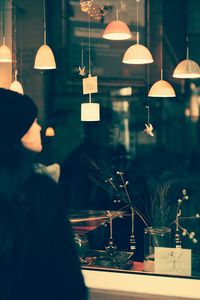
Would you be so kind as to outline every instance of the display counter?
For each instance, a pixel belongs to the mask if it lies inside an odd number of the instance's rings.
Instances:
[[[166,276],[152,275],[139,273],[128,273],[125,271],[97,270],[92,270],[84,269],[82,270],[86,285],[89,289],[90,293],[90,300],[110,300],[149,299],[157,299],[161,300],[174,299],[180,300],[200,299],[200,280],[196,279],[191,279],[178,277]]]

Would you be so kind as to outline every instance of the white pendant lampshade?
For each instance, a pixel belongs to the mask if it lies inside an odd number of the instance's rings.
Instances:
[[[97,103],[82,103],[81,106],[81,121],[100,121],[100,105]]]
[[[163,79],[163,69],[161,69],[161,80],[158,81],[153,84],[148,94],[149,97],[175,97],[176,95],[174,90],[170,83],[164,80]]]
[[[52,127],[48,127],[45,132],[45,136],[51,137],[55,136],[55,132],[53,128]]]
[[[124,55],[122,62],[126,64],[146,64],[154,62],[151,54],[149,50],[144,46],[138,43],[128,48]]]
[[[128,26],[124,22],[117,20],[116,21],[112,21],[112,22],[108,24],[104,31],[103,36],[103,38],[110,40],[126,40],[131,38],[131,33]]]
[[[11,62],[12,62],[12,55],[10,50],[5,44],[5,38],[2,46],[0,46],[0,62],[4,63]]]
[[[173,75],[174,78],[194,78],[200,78],[200,68],[198,64],[194,61],[187,58],[179,63],[175,69]]]
[[[43,4],[44,22],[43,32],[44,36],[44,43],[38,50],[35,58],[34,67],[35,69],[48,70],[52,69],[56,69],[56,64],[55,60],[54,55],[51,49],[46,43],[46,18],[45,5],[45,1],[47,0],[43,0]]]
[[[34,67],[36,69],[44,69],[42,70],[49,69],[54,69],[56,68],[56,64],[55,60],[54,55],[51,49],[48,45],[44,44],[38,49],[35,60]]]
[[[160,80],[153,84],[153,85],[150,90],[148,94],[149,97],[175,97],[176,95],[174,90],[170,83],[164,80]]]
[[[18,92],[18,93],[23,95],[24,93],[23,88],[20,82],[16,80],[12,82],[9,88],[9,89],[13,91]]]

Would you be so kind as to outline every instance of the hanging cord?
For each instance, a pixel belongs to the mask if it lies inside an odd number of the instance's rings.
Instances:
[[[188,40],[188,36],[187,34],[186,41],[186,45],[187,53],[186,58],[189,59],[189,45]]]
[[[2,37],[3,45],[5,45],[5,23],[4,25],[5,19],[4,21],[5,17],[4,15],[5,11],[4,4],[4,0],[1,0],[2,12],[2,34],[3,36]]]
[[[136,0],[136,8],[137,22],[137,35],[136,40],[137,38],[137,44],[139,44],[139,23],[138,25],[139,17],[139,9],[138,4],[140,1],[141,0]]]
[[[81,54],[81,68],[85,67],[84,66],[84,51],[82,47]]]
[[[91,30],[90,17],[89,15],[88,30],[88,64],[89,72],[88,77],[91,77]],[[89,103],[91,103],[91,94],[89,94]]]
[[[44,24],[43,22],[44,34],[44,43],[46,46],[46,17],[45,4],[45,0],[43,0],[43,20]]]
[[[117,0],[116,9],[116,19],[118,22],[119,18],[119,0]]]
[[[23,84],[23,79],[22,75],[23,61],[22,46],[22,36],[21,31],[23,27],[22,26],[22,15],[21,17],[22,12],[21,11],[19,21],[19,26],[20,30],[19,32],[20,36],[19,40],[20,38],[20,56],[19,54],[20,58],[20,79],[22,86]],[[22,7],[22,0],[20,0],[20,7]]]
[[[91,26],[90,21],[90,17],[89,15],[88,30],[88,63],[89,73],[89,77],[91,77]]]
[[[147,104],[146,109],[147,107],[147,123],[149,127],[150,121],[150,97],[148,96]],[[148,64],[147,69],[147,89],[149,92],[150,84],[150,67]]]
[[[161,80],[163,80],[163,25],[162,23],[161,30]]]

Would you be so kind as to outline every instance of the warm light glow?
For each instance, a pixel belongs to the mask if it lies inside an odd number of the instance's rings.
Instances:
[[[35,60],[34,67],[36,69],[54,69],[56,68],[56,64],[55,60],[54,55],[51,49],[48,45],[44,44],[38,49]]]
[[[128,27],[124,22],[117,20],[115,21],[113,21],[107,25],[103,34],[103,38],[110,40],[123,40],[130,39],[131,37],[131,33]]]
[[[82,103],[81,106],[81,121],[100,121],[100,105],[97,103]]]
[[[23,88],[20,82],[16,80],[12,82],[9,88],[9,89],[13,91],[18,92],[18,93],[23,95],[24,93]]]
[[[181,61],[177,66],[174,71],[173,76],[173,77],[178,78],[200,78],[200,68],[198,64],[192,60],[188,59]]]
[[[10,49],[4,44],[0,47],[0,62],[4,63],[11,62],[12,62],[12,57]]]
[[[174,90],[170,83],[164,80],[160,80],[153,84],[153,85],[150,90],[148,94],[149,97],[175,97],[176,95]]]
[[[151,54],[149,50],[144,46],[138,43],[128,48],[124,55],[122,62],[128,64],[146,64],[154,62]]]
[[[45,136],[51,137],[55,136],[55,132],[53,128],[52,127],[48,127],[45,132]]]

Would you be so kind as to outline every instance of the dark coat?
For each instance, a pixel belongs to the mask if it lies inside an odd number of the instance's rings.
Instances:
[[[58,186],[49,176],[33,173],[28,179],[12,201],[12,207],[4,202],[0,201],[0,294],[1,300],[57,300],[64,299],[83,300],[87,299],[87,294],[80,268],[79,261],[73,239],[71,228],[63,207],[63,199]]]

